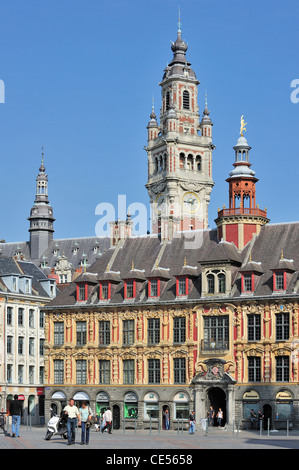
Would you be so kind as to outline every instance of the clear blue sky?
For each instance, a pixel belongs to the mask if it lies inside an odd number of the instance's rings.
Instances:
[[[243,113],[248,124],[246,138],[252,147],[251,161],[260,181],[257,185],[257,201],[262,209],[266,206],[272,223],[298,220],[299,105],[291,102],[291,81],[299,78],[298,56],[299,46],[299,0],[246,0],[178,0],[0,0],[1,27],[0,32],[0,78],[5,84],[5,104],[0,104],[1,212],[0,238],[10,241],[29,240],[27,218],[35,196],[35,180],[40,163],[42,145],[45,150],[45,164],[49,179],[49,198],[54,209],[56,238],[94,235],[96,222],[95,207],[102,202],[117,204],[117,194],[126,194],[128,203],[139,202],[149,205],[145,186],[147,179],[147,156],[143,148],[147,143],[147,125],[154,93],[157,116],[160,110],[160,82],[165,67],[172,57],[170,42],[176,38],[179,5],[181,9],[182,35],[189,45],[187,56],[200,81],[199,103],[200,111],[204,110],[204,93],[207,88],[216,148],[213,163],[214,186],[209,210],[210,226],[214,227],[218,207],[228,203],[228,185],[225,180],[233,167],[234,153],[232,149],[238,138],[240,117]]]

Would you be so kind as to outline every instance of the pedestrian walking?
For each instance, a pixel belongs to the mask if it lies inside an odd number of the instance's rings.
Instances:
[[[23,410],[21,401],[18,398],[18,394],[14,395],[14,399],[10,403],[9,410],[10,414],[12,417],[12,437],[20,437],[19,432],[20,425],[21,421],[21,417],[23,416]]]
[[[107,428],[109,434],[112,434],[111,430],[112,428],[112,411],[111,413],[110,407],[108,407],[103,416],[103,420],[105,420],[106,425],[102,427],[101,432],[103,433]]]
[[[189,416],[190,427],[189,428],[189,434],[194,434],[195,428],[195,413],[196,412],[192,411]]]
[[[68,444],[66,445],[70,445],[75,444],[76,422],[78,417],[79,425],[81,424],[81,417],[78,408],[74,404],[74,400],[72,397],[69,401],[69,405],[65,406],[63,410],[67,415],[68,416],[67,425]]]
[[[89,434],[91,422],[90,420],[91,420],[92,413],[90,408],[84,400],[79,410],[81,421],[81,445],[85,445],[84,444],[88,445],[89,443]]]
[[[220,407],[217,413],[217,418],[218,426],[219,428],[222,424],[223,416],[223,412],[221,408]]]

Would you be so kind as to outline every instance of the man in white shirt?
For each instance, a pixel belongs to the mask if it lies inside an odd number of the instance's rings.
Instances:
[[[77,417],[79,421],[79,426],[81,423],[81,417],[78,409],[74,404],[74,400],[72,397],[69,401],[69,405],[65,406],[66,407],[62,410],[68,415],[67,425],[68,443],[67,445],[75,444],[75,438],[76,422]]]
[[[110,409],[110,407],[108,407],[103,416],[103,420],[104,419],[106,423],[104,427],[103,427],[101,431],[103,433],[107,427],[108,430],[108,433],[111,434],[112,422],[112,413]]]

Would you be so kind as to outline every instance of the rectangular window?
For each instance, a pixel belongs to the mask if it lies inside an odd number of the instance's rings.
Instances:
[[[54,383],[57,384],[63,384],[64,382],[64,361],[59,359],[60,360],[54,360]]]
[[[40,328],[44,328],[45,318],[45,313],[44,311],[40,311],[39,318],[39,324]]]
[[[149,285],[149,297],[158,297],[159,295],[159,283],[158,279],[151,279]]]
[[[76,383],[79,384],[86,384],[87,376],[87,369],[86,360],[77,360],[76,363]]]
[[[29,338],[29,354],[30,356],[34,356],[34,340],[35,342],[34,338]]]
[[[128,299],[133,298],[135,297],[134,292],[134,281],[126,281],[125,286],[126,293],[125,294],[125,298]]]
[[[100,300],[109,300],[110,298],[109,291],[110,291],[109,287],[110,287],[108,282],[101,282],[100,285]]]
[[[12,364],[8,364],[7,367],[7,381],[8,383],[12,383],[12,372],[13,368]]]
[[[184,317],[176,317],[178,318],[174,318],[173,323],[174,321],[173,325],[174,329],[173,328],[174,343],[184,343],[186,340],[186,318]]]
[[[126,384],[134,384],[134,360],[124,360],[123,363],[123,383]]]
[[[134,342],[134,320],[124,320],[123,323],[123,344],[126,345],[132,345]]]
[[[229,346],[229,320],[227,316],[216,317],[204,317],[204,331],[203,350],[207,351],[210,350],[227,350]]]
[[[18,308],[18,324],[19,326],[23,326],[24,324],[24,308]]]
[[[248,341],[260,341],[261,337],[261,319],[260,315],[248,315]]]
[[[13,309],[13,307],[7,307],[7,325],[12,325]]]
[[[62,346],[64,343],[64,323],[62,322],[54,322],[54,346]]]
[[[179,277],[177,280],[177,296],[186,296],[187,294],[187,278],[183,277]]]
[[[22,337],[18,337],[18,354],[23,355],[24,353],[24,338]]]
[[[252,274],[244,274],[243,277],[243,292],[251,292],[253,291]]]
[[[24,367],[23,365],[19,365],[18,368],[18,382],[19,384],[23,384],[24,371]]]
[[[160,342],[160,319],[158,318],[154,318],[152,319],[148,319],[148,345],[157,344]]]
[[[7,354],[11,354],[13,350],[13,337],[11,336],[7,336]]]
[[[261,382],[261,358],[259,357],[248,357],[248,378],[249,382]]]
[[[276,272],[275,274],[274,272],[275,286],[275,290],[285,290],[285,285],[284,278],[285,280],[284,272]]]
[[[45,370],[43,366],[41,366],[39,370],[39,378],[40,384],[44,384],[45,372]]]
[[[45,341],[44,339],[40,339],[39,348],[39,352],[41,357],[45,356],[44,355],[44,349]]]
[[[148,360],[148,383],[153,384],[159,384],[160,382],[160,360],[158,359],[152,359]]]
[[[79,321],[77,322],[76,323],[76,332],[77,346],[82,346],[86,345],[87,332],[86,323],[85,321]]]
[[[99,360],[99,384],[110,384],[110,361],[108,360]]]
[[[276,357],[276,381],[279,382],[289,382],[289,357],[287,356],[278,356],[280,357]]]
[[[186,359],[184,358],[175,358],[173,362],[174,368],[174,383],[177,384],[185,384],[186,382]]]
[[[289,313],[281,313],[276,315],[276,341],[287,341],[289,338]]]
[[[77,300],[80,301],[85,301],[86,299],[86,288],[85,284],[79,284],[77,287]]]
[[[33,309],[29,309],[29,326],[30,328],[34,328],[34,321],[35,317],[34,315],[35,313]]]
[[[110,344],[110,322],[108,321],[100,321],[99,324],[99,345],[102,346],[106,346]]]
[[[34,384],[34,366],[29,366],[29,384]]]

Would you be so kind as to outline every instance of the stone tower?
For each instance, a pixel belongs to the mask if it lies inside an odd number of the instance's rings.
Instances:
[[[171,44],[173,59],[166,68],[160,85],[162,90],[162,102],[159,125],[153,107],[148,126],[148,142],[146,150],[148,157],[148,180],[146,186],[150,199],[152,214],[152,232],[160,234],[163,240],[170,240],[178,230],[194,230],[208,227],[208,207],[211,193],[214,183],[212,177],[212,152],[214,148],[212,141],[212,123],[206,103],[202,118],[200,121],[198,102],[198,88],[199,82],[186,57],[188,46],[182,39],[180,21],[176,41]]]
[[[53,223],[55,220],[53,217],[53,210],[48,199],[48,177],[45,171],[44,160],[44,156],[42,153],[42,160],[36,180],[36,194],[34,204],[30,212],[30,216],[28,219],[30,222],[30,226],[29,230],[30,234],[30,255],[33,260],[38,259],[47,248],[53,239]]]

